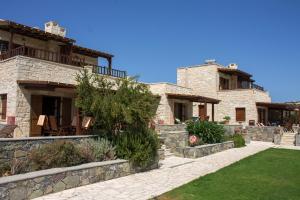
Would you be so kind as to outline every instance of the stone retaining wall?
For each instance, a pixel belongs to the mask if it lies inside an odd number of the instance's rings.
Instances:
[[[175,153],[176,156],[187,158],[197,158],[202,157],[219,152],[232,148],[234,148],[234,142],[232,141],[227,141],[227,142],[212,144],[203,145],[192,147],[177,147]]]
[[[281,138],[281,134],[283,130],[283,128],[282,127],[266,126],[262,127],[256,126],[244,126],[244,127],[241,125],[224,125],[225,130],[226,130],[225,134],[229,135],[233,135],[235,133],[239,133],[245,135],[251,139],[249,140],[256,141],[261,141],[278,143],[279,142],[280,143]]]
[[[37,148],[41,145],[43,144],[47,144],[51,143],[55,141],[62,140],[72,141],[78,143],[82,142],[84,140],[92,138],[97,136],[93,136],[89,135],[91,136],[59,136],[39,137],[17,138],[0,138],[0,167],[7,164],[7,163],[12,161],[14,159],[26,159],[30,150]]]
[[[299,133],[295,135],[295,146],[300,146],[300,134]]]
[[[175,147],[184,147],[188,145],[188,132],[186,131],[171,131],[167,132],[162,132],[159,136],[163,143],[167,148],[171,149],[171,153],[172,152],[177,148]]]
[[[167,125],[161,125],[157,124],[156,123],[155,128],[158,133],[166,132],[175,131],[184,131],[186,130],[186,126],[185,124],[181,124]]]
[[[23,174],[5,177],[0,178],[0,200],[21,200],[30,199],[51,193],[58,192],[63,190],[85,185],[97,182],[125,176],[131,173],[131,168],[128,161],[124,160],[112,160],[114,161],[95,162],[72,167],[60,168],[56,168]]]

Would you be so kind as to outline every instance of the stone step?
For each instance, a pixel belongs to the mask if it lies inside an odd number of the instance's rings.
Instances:
[[[165,157],[167,157],[174,156],[174,152],[173,154],[170,149],[165,149]]]

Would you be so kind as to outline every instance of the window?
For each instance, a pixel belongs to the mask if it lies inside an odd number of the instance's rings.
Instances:
[[[236,108],[236,121],[241,122],[247,121],[246,120],[246,112],[245,108]]]
[[[7,94],[1,94],[0,97],[0,119],[5,120],[6,120],[7,104]]]
[[[229,79],[226,79],[222,77],[220,77],[219,82],[220,82],[219,85],[219,89],[222,90],[228,90],[229,88]]]
[[[0,54],[1,54],[7,51],[8,49],[8,42],[6,41],[0,40]]]

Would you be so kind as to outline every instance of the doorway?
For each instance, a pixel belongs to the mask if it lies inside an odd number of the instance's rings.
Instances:
[[[72,117],[72,98],[67,98],[54,96],[32,95],[31,98],[31,127],[30,136],[40,136],[43,134],[40,126],[37,126],[37,122],[40,115],[53,116],[55,116],[57,122],[57,126],[68,125],[72,124],[71,123]]]
[[[202,121],[206,120],[207,116],[207,108],[206,104],[202,105],[198,105],[199,117],[201,121]]]
[[[266,113],[266,109],[262,108],[258,108],[258,122],[263,124],[266,125],[267,124]]]
[[[179,119],[181,123],[182,122],[186,120],[186,105],[182,103],[174,103],[174,112],[175,122],[176,124],[176,119]]]

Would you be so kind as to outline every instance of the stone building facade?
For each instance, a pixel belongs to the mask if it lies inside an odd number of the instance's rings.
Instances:
[[[72,120],[75,116],[76,111],[75,104],[75,97],[76,75],[85,68],[90,73],[96,73],[100,75],[108,75],[107,78],[113,80],[119,77],[126,77],[126,71],[115,70],[111,68],[111,59],[113,55],[95,50],[75,45],[75,40],[50,33],[13,22],[0,19],[0,96],[5,96],[6,102],[1,101],[0,111],[1,115],[0,124],[14,124],[18,126],[15,130],[14,137],[18,137],[41,136],[42,132],[41,127],[36,126],[39,115],[46,114],[50,114],[56,117],[58,125],[70,125]],[[98,58],[107,59],[107,66],[103,67],[98,66]]]
[[[247,125],[251,121],[258,122],[257,102],[272,102],[268,92],[261,87],[255,85],[251,75],[238,69],[236,65],[226,67],[214,62],[209,62],[202,65],[177,68],[177,84],[183,86],[193,89],[195,93],[203,94],[209,97],[215,98],[220,100],[220,103],[216,105],[216,121],[223,121],[225,116],[229,116],[230,118],[229,124],[242,124]],[[244,118],[241,122],[237,120],[237,113],[236,109],[240,109],[244,109]],[[197,105],[194,105],[194,117],[198,114]],[[226,86],[222,89],[222,84]]]
[[[261,120],[259,116],[257,103],[260,102],[271,103],[271,98],[268,92],[263,89],[262,87],[255,85],[251,75],[241,70],[237,69],[237,65],[223,66],[215,62],[208,62],[202,65],[183,67],[177,69],[177,84],[163,83],[149,84],[152,92],[161,96],[161,101],[157,113],[156,119],[166,124],[174,124],[175,114],[175,108],[174,103],[179,102],[168,97],[170,93],[175,93],[187,99],[183,102],[189,107],[187,118],[189,119],[193,117],[203,117],[200,115],[206,115],[206,119],[213,121],[224,121],[225,116],[231,117],[230,118],[229,124],[237,124],[248,125],[250,122],[255,124]],[[206,98],[198,101],[190,96]],[[214,102],[206,99],[215,100]],[[261,109],[269,109],[264,107]],[[268,111],[264,114],[267,115]]]

